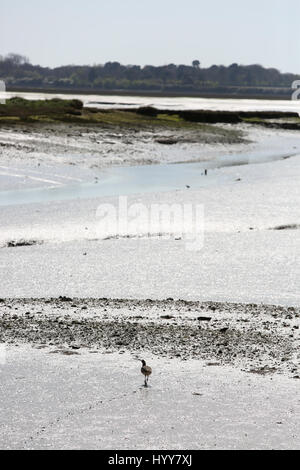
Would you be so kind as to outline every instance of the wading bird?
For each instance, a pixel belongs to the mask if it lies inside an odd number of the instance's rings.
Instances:
[[[148,381],[149,377],[152,373],[152,368],[146,365],[146,364],[145,360],[141,360],[142,364],[141,372],[145,377],[145,387],[149,386],[148,385]]]

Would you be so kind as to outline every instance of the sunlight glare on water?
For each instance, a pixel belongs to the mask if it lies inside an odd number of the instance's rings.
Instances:
[[[128,96],[71,94],[27,93],[7,92],[5,95],[6,99],[16,96],[31,100],[39,100],[56,98],[67,99],[79,99],[88,107],[95,107],[100,109],[117,108],[126,108],[130,107],[135,108],[147,106],[152,106],[159,109],[184,110],[206,110],[229,111],[269,111],[298,112],[300,115],[300,101],[284,100],[267,100],[245,99],[224,99],[180,97],[150,97]],[[2,96],[0,92],[0,100]]]

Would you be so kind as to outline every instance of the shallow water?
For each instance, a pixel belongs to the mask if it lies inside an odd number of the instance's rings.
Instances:
[[[114,167],[103,170],[98,180],[77,184],[69,184],[58,187],[28,189],[5,191],[0,192],[0,206],[4,206],[35,203],[44,203],[52,201],[83,199],[110,196],[138,194],[179,190],[191,188],[195,189],[209,185],[213,183],[221,184],[226,178],[223,173],[221,179],[218,169],[226,167],[269,162],[289,158],[292,154],[284,153],[258,152],[254,154],[246,153],[235,155],[225,155],[214,160],[207,162],[176,164],[165,164],[123,167]]]
[[[14,96],[18,96],[23,98],[32,100],[51,99],[55,97],[63,99],[79,99],[87,106],[102,108],[126,108],[130,107],[135,108],[143,106],[153,106],[159,109],[198,110],[241,111],[267,111],[300,112],[300,101],[286,100],[268,100],[246,99],[224,99],[202,98],[174,97],[151,97],[129,96],[101,95],[68,94],[26,93],[8,92],[5,94],[0,92],[0,99],[4,98],[8,99]]]

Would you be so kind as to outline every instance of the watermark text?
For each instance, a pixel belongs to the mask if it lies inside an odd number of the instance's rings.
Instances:
[[[199,251],[203,248],[204,238],[204,208],[203,204],[186,203],[155,203],[147,205],[140,203],[129,204],[127,196],[119,196],[117,204],[100,204],[97,210],[96,216],[98,220],[97,227],[97,233],[102,238],[130,238],[143,239],[147,238],[165,240],[184,240],[186,249],[190,251]]]

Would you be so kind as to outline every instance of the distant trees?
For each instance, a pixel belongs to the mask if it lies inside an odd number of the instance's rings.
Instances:
[[[19,54],[11,53],[7,55],[4,60],[5,60],[12,63],[14,65],[21,65],[29,63],[29,58]]]
[[[194,60],[191,66],[171,64],[160,66],[147,65],[143,67],[136,65],[123,65],[118,62],[108,62],[104,65],[84,66],[71,65],[54,68],[35,66],[30,63],[27,57],[12,53],[4,57],[0,55],[0,79],[5,81],[8,86],[14,86],[22,88],[35,87],[48,88],[100,90],[124,90],[184,92],[196,92],[203,89],[209,92],[227,90],[231,87],[246,89],[246,93],[251,93],[252,88],[284,87],[290,88],[292,82],[300,78],[299,75],[280,73],[277,69],[271,68],[267,69],[258,64],[245,66],[234,63],[227,67],[220,65],[214,65],[208,68],[202,68],[199,60]]]

